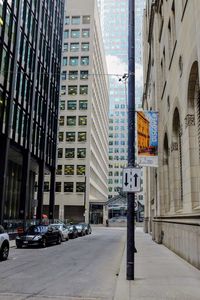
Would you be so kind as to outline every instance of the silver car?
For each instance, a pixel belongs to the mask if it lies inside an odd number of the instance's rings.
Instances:
[[[69,239],[69,231],[68,227],[64,224],[63,224],[55,223],[57,224],[52,224],[50,225],[58,229],[59,229],[60,233],[61,231],[62,241],[68,241]]]

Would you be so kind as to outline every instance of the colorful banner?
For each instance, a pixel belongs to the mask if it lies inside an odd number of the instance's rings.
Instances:
[[[158,112],[150,111],[138,111],[137,114],[137,161],[139,165],[144,166],[158,167]]]

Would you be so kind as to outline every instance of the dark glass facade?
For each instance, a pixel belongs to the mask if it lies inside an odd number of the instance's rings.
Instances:
[[[64,0],[0,0],[0,222],[6,219],[24,219],[33,217],[33,201],[35,190],[37,190],[37,217],[41,218],[43,211],[44,175],[47,170],[51,174],[49,216],[53,218],[54,210],[55,178],[58,116],[59,106],[60,67],[61,63]],[[35,183],[37,177],[37,185]]]

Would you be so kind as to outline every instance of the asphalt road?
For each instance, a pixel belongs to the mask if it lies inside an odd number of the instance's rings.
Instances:
[[[113,299],[115,291],[117,277],[123,252],[126,232],[126,228],[111,228],[95,227],[91,235],[72,240],[65,242],[60,245],[50,246],[46,248],[25,248],[21,249],[11,248],[8,261],[0,262],[0,300],[44,299],[89,300],[109,300]]]

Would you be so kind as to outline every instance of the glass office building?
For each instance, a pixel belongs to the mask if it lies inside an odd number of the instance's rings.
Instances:
[[[109,99],[110,103],[109,116],[109,177],[108,181],[109,191],[109,198],[117,195],[119,190],[122,186],[122,168],[127,165],[128,145],[128,132],[127,113],[128,79],[126,75],[123,79],[124,72],[127,75],[128,67],[128,1],[126,0],[117,1],[111,0],[98,0],[101,19],[102,30],[103,34],[104,46],[107,58],[109,72],[110,90]],[[140,0],[136,0],[135,5],[135,19],[136,29],[135,33],[136,41],[135,53],[136,61],[136,88],[135,92],[137,105],[140,103],[142,95],[142,84],[137,84],[140,80],[137,81],[137,68],[141,69],[141,42],[142,20],[144,1]],[[121,73],[117,74],[112,64],[117,61],[119,69]]]
[[[25,0],[21,1],[7,0],[0,0],[0,224],[6,219],[21,219],[32,218],[37,206],[37,217],[41,218],[43,202],[44,178],[44,173],[48,171],[51,175],[50,198],[50,217],[53,217],[54,207],[55,174],[56,164],[57,132],[59,101],[60,67],[62,46],[62,36],[64,5],[63,0]],[[37,201],[33,196],[37,191]]]

